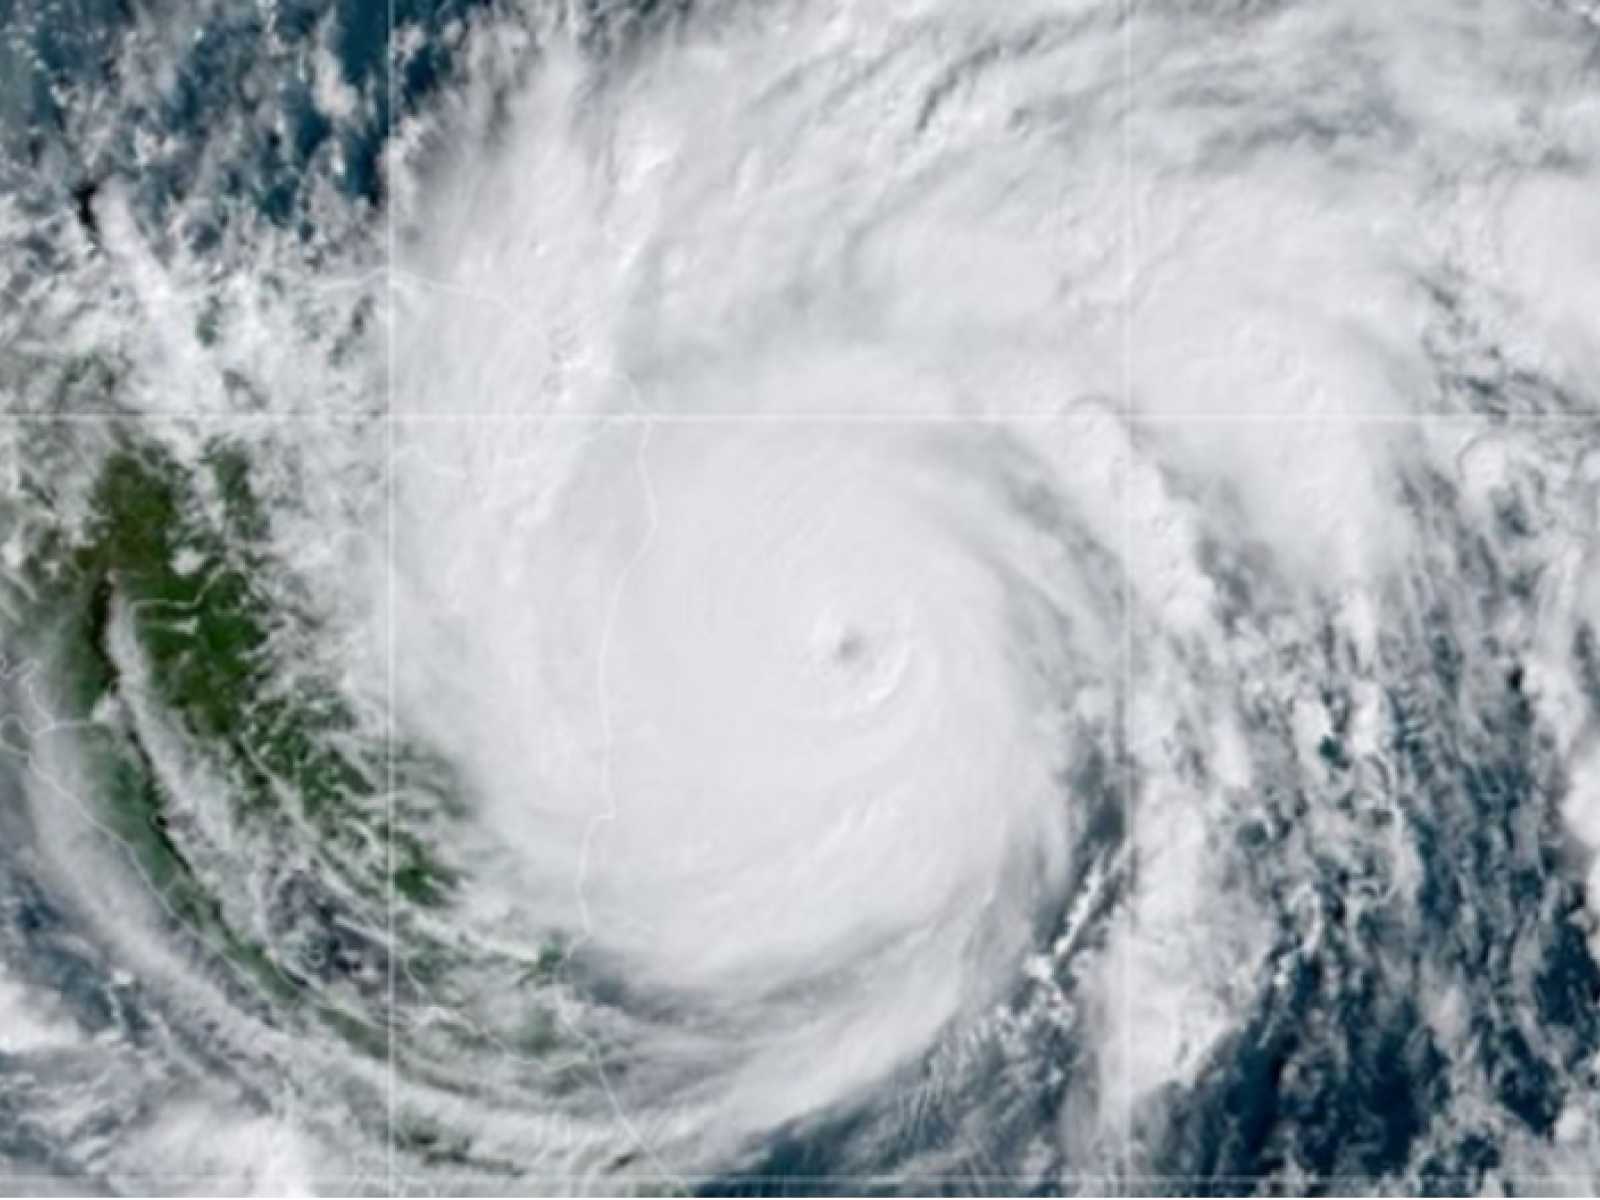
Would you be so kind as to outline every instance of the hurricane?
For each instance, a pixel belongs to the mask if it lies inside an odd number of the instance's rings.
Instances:
[[[1583,0],[1312,4],[1307,0],[675,0],[81,3],[0,9],[0,1175],[5,1190],[140,1195],[500,1194],[1589,1195],[1600,1179],[1600,10]]]

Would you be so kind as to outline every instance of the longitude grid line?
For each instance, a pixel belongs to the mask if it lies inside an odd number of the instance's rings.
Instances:
[[[1131,721],[1133,709],[1133,501],[1133,446],[1124,450],[1121,478],[1122,587],[1121,591],[1122,641],[1120,649],[1123,683],[1117,734],[1122,771],[1125,868],[1130,877],[1138,870],[1137,808],[1132,753]],[[1135,0],[1123,0],[1120,51],[1122,74],[1121,134],[1123,201],[1120,242],[1122,265],[1121,378],[1122,394],[1121,412],[1125,426],[1134,407],[1133,322],[1134,225],[1132,29]],[[1127,888],[1126,943],[1121,959],[1123,1088],[1122,1192],[1132,1193],[1134,1183],[1132,979],[1132,926],[1135,919],[1133,887]]]
[[[397,96],[395,66],[398,43],[396,33],[396,0],[387,0],[386,81],[386,128],[383,143],[389,172],[385,184],[385,230],[386,386],[388,420],[384,419],[386,540],[386,681],[385,744],[387,920],[389,940],[386,981],[388,994],[386,1098],[386,1192],[390,1197],[398,1194],[396,1085],[397,1081],[396,1040],[399,1018],[396,1001],[398,958],[395,885],[396,765],[396,548],[396,426],[392,417],[396,407],[397,311],[395,291],[397,234],[396,219],[396,158]]]

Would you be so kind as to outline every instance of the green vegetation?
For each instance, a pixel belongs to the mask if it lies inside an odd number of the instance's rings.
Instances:
[[[228,781],[236,818],[274,828],[290,795],[336,840],[354,832],[345,824],[372,820],[372,772],[330,747],[325,735],[350,723],[328,702],[299,704],[278,694],[271,651],[272,612],[252,580],[265,568],[266,519],[252,490],[244,451],[219,440],[209,447],[198,470],[186,469],[154,442],[124,435],[99,466],[90,500],[91,520],[76,538],[54,535],[42,540],[35,578],[33,627],[42,631],[54,655],[57,715],[80,726],[80,747],[97,782],[96,816],[129,852],[136,870],[171,916],[255,983],[278,1006],[293,1007],[308,998],[302,982],[265,947],[231,929],[213,893],[196,874],[157,771],[131,730],[94,720],[104,702],[120,698],[149,700]],[[381,1053],[387,1038],[368,1021],[319,1004],[315,1011],[351,1040]],[[123,620],[142,660],[140,697],[131,696],[112,649],[113,625]],[[201,502],[203,487],[219,500],[209,508]]]
[[[465,1136],[446,1132],[435,1123],[424,1120],[398,1122],[393,1133],[399,1148],[417,1157],[430,1166],[477,1166],[471,1154],[471,1144]]]
[[[155,439],[125,429],[96,450],[84,521],[44,531],[31,542],[25,624],[49,649],[50,704],[76,742],[94,784],[95,817],[127,850],[134,867],[173,918],[253,984],[276,1011],[305,1013],[355,1046],[380,1057],[389,1051],[389,1012],[363,1012],[323,994],[318,963],[305,960],[303,939],[246,933],[230,925],[195,826],[168,791],[167,764],[142,743],[134,712],[147,713],[180,738],[194,765],[224,782],[230,822],[311,849],[330,881],[336,876],[346,894],[386,907],[392,894],[397,979],[435,1004],[472,1009],[472,998],[455,994],[496,964],[462,962],[471,949],[433,930],[426,916],[448,908],[462,881],[426,842],[426,831],[461,814],[460,786],[447,764],[416,746],[390,748],[363,731],[333,685],[322,685],[307,663],[284,663],[285,648],[311,644],[318,630],[295,608],[292,589],[273,579],[268,505],[256,486],[246,445],[218,437],[184,461]],[[568,947],[552,937],[530,959],[501,959],[497,967],[536,992],[555,983]],[[547,1015],[536,1011],[528,1023],[504,1034],[525,1053],[544,1054],[561,1041]],[[500,1045],[497,1035],[468,1022],[448,1036],[461,1050]],[[39,477],[38,511],[57,511],[49,473]],[[386,791],[392,778],[398,795],[398,813]]]
[[[570,940],[560,934],[549,934],[540,946],[537,956],[524,972],[523,981],[538,986],[549,984],[556,980],[570,953]]]
[[[267,570],[268,519],[250,481],[249,461],[242,447],[218,439],[208,446],[198,470],[190,472],[152,442],[124,442],[113,451],[99,473],[91,504],[95,517],[86,537],[71,551],[62,643],[91,647],[95,658],[76,693],[89,707],[118,682],[106,648],[113,598],[124,607],[160,708],[213,756],[230,777],[242,817],[268,819],[278,817],[286,795],[328,843],[350,852],[388,836],[381,746],[361,755],[347,748],[356,743],[354,720],[326,690],[301,682],[285,687],[273,657],[274,622],[284,622],[255,583]],[[412,903],[435,906],[447,901],[454,877],[419,841],[396,830],[394,886]]]

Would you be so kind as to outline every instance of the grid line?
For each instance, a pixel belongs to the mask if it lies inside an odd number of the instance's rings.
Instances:
[[[1188,424],[1241,424],[1294,426],[1443,425],[1492,425],[1496,428],[1547,425],[1570,427],[1600,424],[1600,413],[1349,412],[1335,413],[1243,412],[1122,412],[1088,409],[1039,412],[938,413],[844,412],[798,412],[482,413],[400,413],[375,410],[345,413],[285,412],[276,414],[207,412],[0,413],[0,425],[148,423],[152,424],[327,425],[380,423],[389,425],[514,424],[539,425],[783,425],[788,424],[1042,426],[1114,419],[1130,426],[1180,426]]]
[[[397,1001],[398,944],[396,914],[396,683],[397,617],[396,594],[397,549],[395,421],[384,420],[386,540],[386,710],[385,717],[386,865],[387,924],[388,928],[387,989],[386,1158],[389,1196],[398,1193],[397,1049],[396,1042],[399,1020]],[[386,0],[387,39],[385,46],[386,80],[386,127],[383,146],[388,175],[385,181],[385,242],[387,265],[384,282],[386,341],[386,408],[391,415],[396,407],[397,348],[396,315],[397,232],[395,175],[398,165],[395,158],[398,91],[396,86],[395,59],[398,49],[395,0]]]
[[[1131,448],[1122,455],[1121,489],[1122,583],[1120,600],[1122,635],[1119,651],[1123,680],[1115,751],[1120,761],[1123,791],[1124,869],[1130,876],[1138,870],[1137,799],[1131,737],[1134,676],[1133,618],[1132,614],[1134,523],[1132,492],[1133,466]],[[1125,425],[1134,408],[1135,385],[1133,296],[1136,266],[1136,224],[1133,156],[1133,24],[1135,0],[1123,0],[1120,46],[1122,74],[1122,111],[1120,125],[1123,185],[1123,213],[1119,228],[1123,288],[1120,336],[1122,405],[1120,413]],[[1123,1091],[1122,1172],[1125,1189],[1131,1187],[1134,1171],[1134,1092],[1132,996],[1132,947],[1136,940],[1131,931],[1135,916],[1136,887],[1126,889],[1127,906],[1122,933],[1126,942],[1121,958]]]
[[[899,1173],[754,1175],[709,1173],[680,1176],[681,1182],[693,1185],[718,1184],[732,1188],[758,1184],[803,1184],[834,1183],[915,1185],[924,1183],[947,1184],[1103,1184],[1122,1178],[1109,1173],[1059,1173],[1040,1176],[960,1173],[939,1174]],[[501,1184],[509,1187],[530,1182],[581,1184],[603,1187],[613,1183],[632,1185],[661,1184],[661,1176],[634,1172],[601,1176],[564,1174],[396,1174],[396,1182],[426,1184],[435,1187],[445,1184]],[[1480,1181],[1480,1176],[1465,1172],[1460,1174],[1392,1175],[1307,1175],[1304,1181],[1332,1185],[1449,1185]],[[1243,1185],[1272,1183],[1287,1188],[1297,1182],[1287,1173],[1272,1174],[1216,1175],[1153,1174],[1132,1176],[1133,1184]],[[211,1183],[237,1183],[244,1179],[259,1180],[264,1177],[244,1171],[232,1174],[213,1173],[199,1174],[124,1172],[117,1176],[126,1182]],[[1513,1174],[1485,1170],[1481,1180],[1513,1184],[1551,1185],[1562,1184],[1593,1187],[1593,1175]],[[304,1175],[285,1173],[282,1177],[315,1184],[358,1184],[373,1181],[373,1174],[322,1174]],[[40,1173],[0,1174],[0,1183],[34,1183],[61,1182],[64,1176]],[[280,1178],[267,1173],[266,1180]]]

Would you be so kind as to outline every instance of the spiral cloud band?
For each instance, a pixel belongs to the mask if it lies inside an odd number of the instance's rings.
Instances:
[[[400,5],[389,28],[350,14],[191,12],[64,40],[47,18],[0,17],[40,78],[0,201],[0,456],[0,1166],[8,1174],[156,1194],[726,1192],[1588,1193],[1600,1158],[1599,650],[1595,632],[1600,336],[1600,24],[1581,0],[1403,4],[725,0],[673,5]]]

